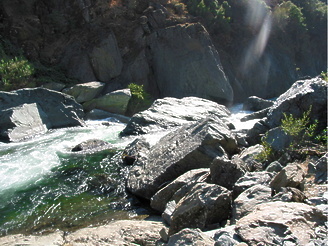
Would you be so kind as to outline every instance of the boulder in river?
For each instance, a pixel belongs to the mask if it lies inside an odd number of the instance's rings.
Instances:
[[[73,96],[78,103],[81,103],[92,100],[100,94],[105,85],[105,83],[98,82],[96,81],[92,81],[94,82],[90,82],[79,84],[77,84],[69,88],[64,89],[63,92],[72,96]]]
[[[132,135],[143,134],[162,129],[167,129],[171,127],[175,127],[201,120],[211,116],[215,116],[221,119],[227,118],[230,114],[230,111],[224,106],[205,99],[194,97],[185,97],[181,99],[168,97],[156,100],[149,109],[136,114],[132,118],[120,135]]]
[[[43,133],[48,129],[65,127],[80,126],[84,125],[83,117],[84,113],[81,105],[76,102],[71,96],[58,92],[42,88],[35,88],[33,89],[22,89],[10,92],[0,92],[0,113],[2,116],[2,120],[0,126],[1,129],[5,129],[6,134],[13,131],[14,127],[16,133],[21,132],[23,135],[15,137],[6,137],[8,138],[17,139],[15,141],[29,137],[32,135]],[[19,127],[22,130],[18,130]]]
[[[45,133],[48,130],[46,126],[43,121],[46,118],[41,119],[40,115],[45,113],[39,108],[37,104],[33,103],[34,104],[25,104],[0,111],[0,139],[5,141],[18,142],[36,135]]]
[[[93,109],[99,109],[116,114],[119,114],[124,115],[126,112],[131,95],[130,89],[121,89],[123,90],[118,90],[108,93],[105,95],[94,99],[87,102],[83,103],[83,107],[86,111],[90,111]]]
[[[243,105],[243,110],[258,111],[259,111],[272,106],[275,103],[272,101],[263,99],[255,96],[250,96],[252,97],[247,98]]]
[[[182,174],[193,169],[204,168],[208,168],[213,160],[218,156],[226,156],[234,154],[238,149],[236,141],[226,125],[221,120],[217,119],[206,119],[195,124],[183,126],[161,138],[158,142],[147,150],[143,144],[141,149],[134,148],[135,143],[127,147],[125,151],[129,155],[137,156],[137,159],[131,167],[129,171],[129,176],[127,180],[127,189],[134,194],[144,198],[149,199],[164,185],[168,182],[173,180]],[[142,152],[136,153],[128,149],[143,150]]]

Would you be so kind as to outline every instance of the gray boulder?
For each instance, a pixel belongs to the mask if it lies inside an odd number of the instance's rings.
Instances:
[[[272,106],[275,103],[272,101],[260,98],[256,96],[252,96],[248,98],[247,98],[243,105],[243,110],[255,111],[259,111]]]
[[[25,104],[29,104],[36,103],[41,110],[45,113],[40,115],[43,121],[46,125],[48,129],[52,128],[56,128],[76,126],[83,126],[84,124],[83,118],[84,114],[82,106],[75,101],[72,97],[63,93],[58,92],[50,90],[43,88],[36,88],[32,89],[22,89],[10,92],[0,92],[0,111],[10,108],[19,106]]]
[[[166,135],[148,150],[142,144],[140,149],[131,144],[124,152],[131,156],[139,156],[130,169],[126,186],[129,191],[138,196],[149,199],[167,182],[173,180],[189,170],[201,168],[208,168],[213,160],[218,156],[225,156],[237,152],[237,143],[233,136],[227,127],[223,122],[217,119],[207,119],[195,124],[184,126]],[[130,151],[131,148],[137,151],[145,149],[145,153]]]
[[[327,161],[328,153],[325,154],[325,155],[318,160],[315,164],[315,182],[318,183],[323,183],[327,182]]]
[[[201,24],[195,23],[196,24],[177,25],[158,30],[150,35],[147,40],[150,54],[152,58],[152,68],[154,72],[156,84],[159,91],[160,97],[175,97],[180,98],[190,96],[195,96],[212,100],[221,103],[231,102],[233,98],[233,90],[223,70],[218,53],[211,41],[209,34]]]
[[[150,204],[152,208],[160,212],[164,212],[166,204],[171,200],[176,191],[180,189],[183,186],[190,183],[203,182],[206,180],[209,174],[209,169],[207,168],[200,168],[202,169],[197,169],[191,170],[183,174],[167,185],[158,191],[151,199],[151,204]]]
[[[124,90],[119,90],[108,93],[105,95],[94,99],[84,103],[83,107],[86,111],[90,111],[93,109],[100,109],[112,113],[124,115],[126,112],[130,98],[131,98],[131,93],[129,89],[122,89]]]
[[[209,237],[199,229],[194,229],[186,228],[173,235],[170,237],[168,243],[165,245],[170,246],[191,246],[195,245],[200,246],[211,246],[215,244],[214,240]]]
[[[81,103],[92,100],[100,94],[105,85],[104,83],[93,81],[94,82],[89,82],[75,85],[69,88],[63,90],[63,92],[72,96],[73,96],[78,103]]]
[[[130,121],[122,132],[122,135],[134,135],[143,134],[162,129],[167,129],[171,127],[175,127],[194,122],[204,119],[208,117],[215,116],[222,119],[226,118],[230,115],[230,111],[224,106],[205,99],[194,97],[187,97],[180,99],[167,97],[165,98],[156,100],[149,109],[136,114],[132,117]]]
[[[284,117],[283,113],[291,114],[295,117],[301,117],[303,113],[311,108],[310,117],[311,120],[317,119],[321,127],[325,128],[327,124],[327,82],[319,78],[312,78],[314,79],[296,81],[286,92],[279,96],[275,103],[271,108],[267,116],[267,121],[271,129],[281,124],[281,121]]]
[[[229,217],[231,202],[231,192],[223,187],[213,184],[202,183],[198,183],[190,190],[184,198],[182,198],[176,206],[176,208],[172,215],[170,227],[169,231],[169,235],[174,234],[185,228],[198,228],[203,229],[207,226],[215,223],[219,223],[224,221]]]
[[[234,223],[243,217],[250,213],[255,209],[256,205],[267,202],[272,201],[271,192],[271,187],[259,184],[253,186],[249,188],[243,192],[235,199],[233,203],[232,216],[232,222]]]
[[[293,140],[293,137],[287,134],[283,129],[279,127],[274,127],[276,128],[271,129],[268,131],[266,136],[264,139],[264,141],[266,141],[272,149],[273,151],[277,152],[281,152],[285,150],[289,147]]]
[[[267,108],[263,109],[259,111],[254,112],[245,116],[240,119],[241,122],[244,122],[255,119],[261,119],[267,116],[267,112],[268,113],[270,108]]]
[[[230,160],[218,157],[212,161],[210,168],[210,171],[211,183],[213,183],[224,187],[230,190],[232,190],[234,185],[235,185],[236,181],[244,175],[246,171],[244,168],[237,163]]]
[[[312,206],[300,203],[272,202],[259,204],[253,212],[242,218],[236,223],[236,232],[248,245],[253,246],[261,244],[262,245],[305,245],[310,242],[311,239],[316,239],[316,230],[324,225],[326,218],[320,210]]]
[[[301,166],[295,163],[290,163],[285,167],[278,173],[276,174],[270,183],[270,187],[276,191],[281,191],[279,190],[283,187],[292,187],[302,189],[305,176],[305,173]]]
[[[259,184],[263,185],[268,186],[274,175],[274,174],[268,172],[262,171],[260,172],[248,172],[236,182],[234,187],[233,190],[233,198],[235,198],[239,196],[240,194],[246,190],[251,187]]]
[[[263,146],[258,144],[253,146],[252,146],[245,149],[239,154],[233,156],[232,158],[232,162],[237,163],[235,164],[243,168],[244,170],[249,171],[259,171],[263,170],[262,164],[258,161],[257,157],[263,150]]]
[[[283,167],[278,161],[275,161],[271,163],[266,167],[265,171],[270,172],[277,172],[281,171]]]
[[[25,139],[30,138],[36,135],[45,133],[48,129],[46,125],[47,121],[46,116],[44,116],[44,112],[40,109],[36,103],[31,104],[24,104],[20,106],[14,107],[4,110],[0,111],[0,139],[4,141],[17,142]],[[43,115],[43,119],[41,118],[41,114]]]

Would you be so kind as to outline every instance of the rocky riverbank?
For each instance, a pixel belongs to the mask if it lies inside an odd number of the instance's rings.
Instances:
[[[127,169],[126,188],[128,192],[150,206],[152,210],[160,216],[156,220],[126,221],[116,221],[103,226],[82,229],[72,233],[58,232],[42,236],[11,235],[0,238],[4,245],[28,243],[32,245],[97,245],[264,245],[323,245],[328,242],[326,238],[327,228],[327,156],[325,146],[315,145],[299,146],[299,149],[289,149],[292,139],[281,130],[281,123],[285,115],[291,114],[296,118],[301,118],[308,112],[309,123],[317,125],[316,134],[327,128],[327,82],[319,78],[296,82],[271,105],[264,102],[261,110],[267,106],[264,116],[249,130],[235,128],[229,120],[230,111],[224,106],[204,99],[189,97],[181,99],[167,98],[156,100],[149,109],[134,115],[122,132],[122,136],[138,134],[138,138],[125,148],[125,157],[120,164]],[[142,135],[160,130],[170,130],[160,140],[150,142]],[[279,154],[265,159],[258,158],[267,148],[264,142],[271,146]]]

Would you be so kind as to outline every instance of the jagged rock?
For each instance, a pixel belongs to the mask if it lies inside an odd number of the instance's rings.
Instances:
[[[269,203],[259,204],[253,212],[242,218],[236,223],[236,232],[248,245],[253,246],[261,244],[266,245],[306,245],[312,239],[316,237],[315,230],[321,226],[323,226],[326,219],[322,212],[315,207],[300,203],[270,202]]]
[[[272,101],[260,98],[256,96],[252,96],[248,98],[247,98],[243,105],[243,110],[258,111],[260,111],[267,108],[272,106],[275,103]]]
[[[159,231],[164,227],[163,223],[158,221],[134,220],[118,220],[110,223],[106,225],[92,228],[86,228],[73,232],[69,234],[65,237],[65,243],[69,245],[79,246],[86,245],[118,246],[125,245],[155,245],[160,239]]]
[[[203,168],[201,169],[197,169],[191,170],[183,174],[167,185],[158,191],[151,199],[151,204],[150,204],[152,208],[160,212],[164,212],[166,205],[172,198],[175,192],[181,188],[183,186],[190,183],[203,182],[206,180],[209,174],[209,169],[207,168]]]
[[[318,183],[322,183],[327,182],[327,161],[328,153],[325,154],[325,155],[318,160],[315,164],[315,182]]]
[[[124,115],[127,109],[128,103],[131,97],[131,93],[129,89],[122,89],[124,90],[119,90],[111,92],[103,96],[94,99],[84,103],[83,107],[86,111],[90,111],[93,109],[99,109],[113,113],[118,114]]]
[[[304,202],[306,199],[306,197],[304,193],[298,189],[297,188],[289,187],[282,187],[280,190],[280,192],[276,194],[273,198],[273,201],[293,202]]]
[[[122,57],[121,56],[114,33],[110,32],[110,34],[93,47],[92,51],[89,54],[89,58],[92,65],[93,71],[99,81],[104,82],[108,82],[112,79],[116,77],[121,73],[123,65]]]
[[[248,172],[236,182],[234,187],[233,190],[233,198],[235,198],[239,196],[240,194],[246,190],[251,187],[259,184],[264,185],[269,185],[270,182],[274,174],[273,174],[269,172],[261,171],[263,172]]]
[[[233,226],[228,226],[218,229],[214,230],[213,232],[211,231],[205,232],[205,234],[209,235],[211,232],[211,234],[214,232],[214,234],[212,238],[216,241],[215,242],[214,246],[233,246],[237,245],[239,246],[239,244],[241,241],[241,240],[235,231],[235,225],[231,225]]]
[[[268,120],[265,118],[255,123],[253,127],[247,131],[246,140],[251,146],[254,145],[261,143],[262,136],[267,132],[270,128],[266,121]]]
[[[167,246],[184,246],[188,245],[207,246],[211,246],[215,244],[214,240],[209,237],[200,230],[198,229],[194,229],[186,228],[171,236],[168,241]]]
[[[115,189],[113,183],[114,183],[113,181],[108,175],[104,174],[95,174],[95,175],[87,180],[88,189],[89,191],[93,191],[101,194],[105,194],[110,192],[114,190]]]
[[[283,167],[278,161],[275,161],[271,163],[266,167],[265,171],[270,172],[277,172],[281,171]]]
[[[269,113],[269,108],[267,108],[256,112],[254,112],[245,116],[240,119],[241,122],[244,122],[250,120],[257,119],[261,119],[267,116],[268,111]]]
[[[233,98],[233,92],[229,82],[223,70],[218,53],[211,41],[209,35],[203,26],[198,23],[193,24],[179,25],[173,26],[158,30],[150,35],[147,40],[150,54],[152,58],[152,68],[154,72],[156,83],[159,90],[160,97],[175,97],[180,98],[190,96],[196,96],[212,100],[221,103],[231,102]]]
[[[40,107],[47,117],[49,121],[47,123],[47,128],[56,128],[74,126],[80,126],[84,125],[83,119],[84,113],[81,105],[76,102],[72,97],[62,93],[50,90],[43,88],[35,88],[33,89],[22,89],[10,92],[0,92],[0,110],[18,106],[23,104],[36,103]]]
[[[78,103],[81,103],[92,100],[100,94],[105,85],[104,83],[93,81],[94,82],[89,82],[75,85],[69,88],[64,89],[63,92],[72,96],[73,96]]]
[[[189,170],[201,168],[208,168],[215,157],[222,156],[233,153],[237,151],[237,144],[226,125],[219,119],[207,119],[198,123],[184,126],[166,135],[157,142],[154,146],[150,147],[149,151],[144,153],[137,153],[128,149],[135,147],[131,145],[124,151],[129,155],[139,156],[130,169],[126,186],[129,191],[138,196],[149,199],[167,182],[173,180]]]
[[[234,200],[232,214],[232,222],[234,223],[243,217],[250,213],[255,209],[256,205],[267,202],[272,201],[271,192],[272,192],[270,187],[260,184],[252,186],[243,192]]]
[[[270,187],[275,190],[278,191],[283,187],[289,187],[302,188],[302,184],[304,180],[305,176],[305,172],[303,170],[298,164],[294,163],[290,163],[285,167],[278,173],[275,176],[270,183]]]
[[[36,103],[31,104],[24,104],[20,106],[14,107],[4,110],[0,111],[0,137],[3,141],[18,142],[25,139],[33,137],[33,136],[45,133],[48,129],[46,123],[48,122],[44,113]]]
[[[31,235],[27,236],[22,234],[18,234],[5,236],[0,238],[1,244],[1,245],[5,246],[16,245],[25,245],[42,246],[46,246],[44,245],[51,246],[64,245],[65,242],[64,237],[64,232],[60,231],[59,231],[46,235],[37,236],[35,235]]]
[[[230,190],[232,190],[237,180],[245,174],[246,170],[241,166],[240,166],[238,162],[237,163],[230,160],[218,157],[212,161],[210,168],[210,171],[211,183],[213,183],[224,187]]]
[[[168,97],[166,98],[156,100],[149,109],[136,114],[132,118],[120,135],[135,135],[148,133],[152,131],[157,131],[160,129],[166,129],[171,127],[175,127],[194,122],[213,116],[217,116],[219,118],[227,118],[230,114],[229,110],[224,106],[208,100],[195,97],[187,97],[180,99]]]
[[[267,117],[267,121],[271,129],[281,124],[281,121],[284,117],[284,113],[288,114],[292,114],[296,118],[301,117],[303,113],[311,108],[311,111],[309,116],[311,120],[317,119],[321,128],[324,129],[327,125],[327,82],[318,77],[313,79],[296,81],[287,91],[277,98],[275,104],[271,107]]]
[[[219,223],[228,218],[230,210],[231,202],[231,192],[225,188],[214,184],[200,183],[196,183],[192,188],[186,195],[186,196],[181,199],[176,206],[176,208],[171,217],[171,222],[169,231],[169,235],[172,235],[176,233],[185,228],[198,228],[203,229],[210,224]]]
[[[257,157],[263,150],[263,146],[258,144],[259,145],[252,146],[245,149],[239,154],[233,156],[232,158],[232,162],[236,163],[237,165],[247,171],[259,171],[263,170],[262,164],[258,161]]]

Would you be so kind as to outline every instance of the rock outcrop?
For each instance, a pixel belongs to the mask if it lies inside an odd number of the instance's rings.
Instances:
[[[192,123],[213,116],[223,119],[230,115],[230,111],[224,106],[205,99],[194,97],[187,97],[180,99],[168,97],[156,100],[149,109],[136,114],[132,118],[120,135],[134,135],[143,134],[162,129],[168,129],[172,127],[183,126],[181,125]]]
[[[233,99],[233,92],[229,82],[223,70],[218,53],[211,41],[209,35],[204,27],[199,24],[179,25],[158,30],[150,35],[147,40],[149,47],[149,51],[152,58],[152,67],[158,89],[159,87],[160,97],[173,97],[180,98],[190,96],[194,96],[209,99],[221,103],[231,102]]]

